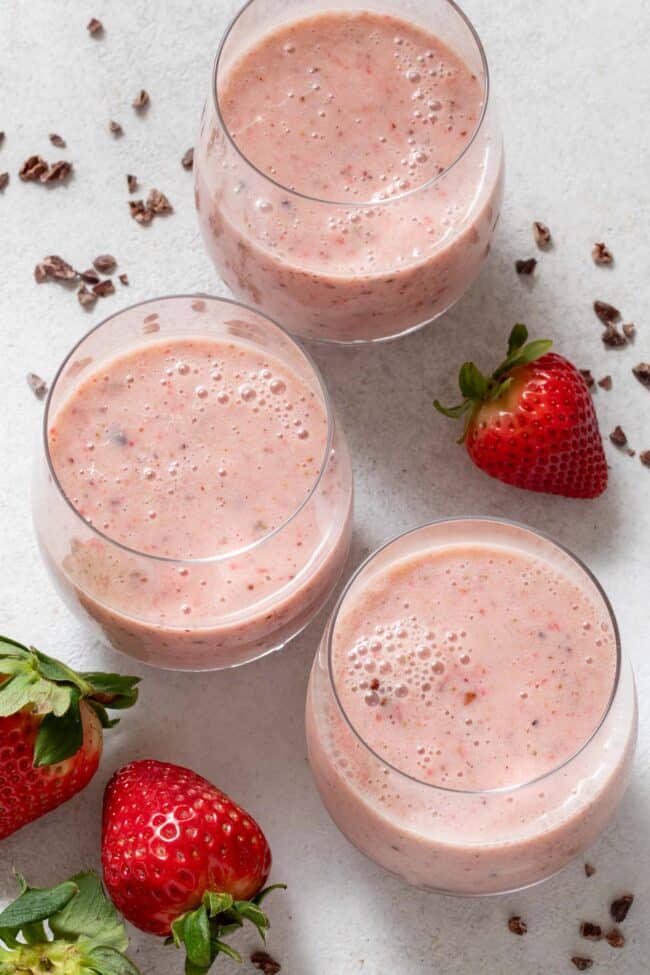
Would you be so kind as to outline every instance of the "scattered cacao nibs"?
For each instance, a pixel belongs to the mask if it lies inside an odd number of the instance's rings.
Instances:
[[[26,377],[27,383],[29,387],[38,399],[43,399],[48,391],[47,383],[39,376],[33,372],[29,372]]]
[[[467,706],[473,702],[476,699],[477,695],[475,692],[466,692],[464,695],[464,705]]]
[[[613,927],[606,935],[606,940],[611,947],[619,949],[624,947],[625,943],[625,938],[619,928]]]
[[[34,276],[37,282],[40,283],[48,279],[63,281],[73,281],[79,276],[70,264],[57,255],[51,255],[46,257],[34,268]]]
[[[8,184],[10,178],[8,172],[0,172],[0,192],[4,190]]]
[[[92,262],[95,269],[102,274],[110,274],[117,268],[117,262],[113,255],[107,254],[103,254],[96,257]]]
[[[626,435],[620,425],[617,425],[612,433],[610,433],[609,438],[612,443],[619,447],[623,447],[627,445],[627,439]]]
[[[150,98],[148,92],[142,88],[132,103],[133,108],[137,111],[142,111],[148,106],[150,102]]]
[[[111,279],[107,278],[92,287],[92,293],[98,297],[105,297],[115,293],[115,288]]]
[[[49,139],[52,144],[58,148],[65,148],[66,144],[65,140],[57,133],[49,133]]]
[[[596,869],[593,865],[589,863],[584,863],[584,871],[587,878],[591,878],[596,873]]]
[[[79,273],[82,281],[86,284],[94,285],[100,282],[100,276],[94,268],[90,268],[86,270]]]
[[[77,298],[81,306],[85,308],[89,308],[93,306],[97,299],[97,295],[87,288],[85,284],[82,285],[77,292]]]
[[[126,273],[122,273],[119,275],[119,279],[122,285],[127,286],[129,285],[129,279],[127,274]]]
[[[120,123],[114,120],[110,120],[108,126],[110,131],[115,137],[119,137],[123,135],[123,129]]]
[[[380,684],[379,679],[375,677],[376,678],[373,678],[369,685],[371,690],[378,690],[380,686]]]
[[[41,174],[40,178],[40,182],[44,184],[65,182],[73,172],[73,165],[69,161],[61,160],[52,164],[45,173]]]
[[[154,216],[154,212],[145,205],[143,199],[137,200],[129,200],[128,203],[132,218],[137,222],[141,224],[149,224]]]
[[[192,170],[193,166],[194,152],[194,147],[187,149],[181,160],[182,167],[186,170]]]
[[[613,264],[613,255],[604,242],[598,242],[593,245],[592,252],[592,257],[595,264],[601,266],[608,266]]]
[[[608,391],[612,389],[612,379],[610,375],[605,375],[602,379],[598,380],[598,386]]]
[[[634,900],[634,896],[631,894],[625,894],[611,903],[610,908],[610,914],[613,920],[618,924],[622,923],[626,918]]]
[[[632,340],[634,338],[636,331],[636,326],[632,323],[627,323],[622,325],[622,330],[625,336],[628,340]]]
[[[25,160],[20,169],[18,174],[21,180],[26,181],[35,181],[40,179],[43,174],[47,173],[49,167],[46,161],[41,157],[37,155],[32,155]]]
[[[515,935],[522,936],[526,934],[528,929],[527,924],[520,916],[511,916],[508,921],[508,930]]]
[[[595,381],[592,374],[590,370],[586,369],[579,369],[580,372],[588,388],[591,389],[594,385]]]
[[[531,275],[534,271],[538,261],[534,258],[530,258],[528,259],[523,259],[515,261],[515,267],[517,275]]]
[[[173,212],[173,208],[167,197],[160,191],[156,189],[152,189],[147,198],[147,207],[156,214],[168,214]]]
[[[538,247],[542,249],[549,247],[552,239],[549,227],[540,221],[535,221],[533,224],[533,232],[535,241]]]
[[[601,322],[606,325],[612,324],[620,320],[621,316],[620,311],[614,306],[606,302],[600,300],[596,300],[593,305],[594,311]]]
[[[603,933],[600,925],[589,922],[582,922],[580,929],[580,933],[581,937],[590,940],[597,941],[603,939]]]
[[[138,181],[137,177],[133,174],[127,174],[126,179],[129,193],[134,193],[138,188]]]
[[[639,456],[641,463],[645,466],[650,468],[650,450],[642,451]]]
[[[93,16],[87,25],[88,32],[92,35],[96,35],[103,32],[103,25],[101,21]]]
[[[644,362],[640,362],[637,366],[633,367],[632,371],[634,375],[641,384],[650,389],[650,363]]]
[[[281,965],[266,952],[261,950],[257,950],[251,954],[250,959],[252,964],[265,975],[277,975],[281,970]]]
[[[585,971],[591,968],[593,964],[593,960],[589,958],[585,957],[576,956],[572,956],[571,961],[578,971]]]
[[[603,333],[601,337],[604,345],[609,348],[619,348],[625,346],[627,343],[627,338],[613,325],[608,325]]]

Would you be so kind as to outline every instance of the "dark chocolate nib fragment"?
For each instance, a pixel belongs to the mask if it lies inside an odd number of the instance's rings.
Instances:
[[[596,941],[601,940],[603,936],[602,928],[597,924],[586,921],[580,925],[580,936],[586,939]]]
[[[542,249],[546,248],[550,245],[552,237],[551,236],[551,232],[548,226],[538,220],[533,223],[533,232],[535,241],[538,247]]]
[[[510,932],[521,937],[527,933],[527,923],[519,916],[511,916],[508,921],[508,928]]]
[[[26,377],[28,385],[34,394],[38,399],[43,399],[48,391],[47,383],[39,376],[33,372],[29,372]]]
[[[622,923],[626,918],[634,900],[634,896],[631,894],[625,894],[611,903],[610,908],[610,914],[613,920],[618,924]]]
[[[534,271],[538,261],[534,258],[529,258],[527,259],[520,259],[515,262],[515,268],[518,275],[531,275]]]
[[[585,971],[589,969],[593,966],[593,960],[589,958],[585,957],[576,956],[572,956],[571,961],[575,967],[579,971]]]
[[[91,35],[95,35],[99,34],[103,32],[103,25],[101,21],[94,17],[93,16],[87,25],[87,29]]]
[[[579,369],[580,372],[588,388],[591,389],[594,385],[595,381],[592,374],[590,370],[586,369]]]
[[[619,348],[625,346],[627,343],[627,338],[617,329],[615,325],[608,325],[601,336],[603,343],[607,348]]]
[[[625,946],[625,939],[619,928],[613,927],[606,935],[606,939],[610,946],[619,949]]]
[[[599,300],[595,300],[593,306],[595,313],[601,322],[606,325],[612,324],[618,321],[621,316],[620,311],[614,306],[606,302]]]
[[[117,262],[113,255],[107,254],[100,254],[92,261],[93,265],[98,272],[105,274],[109,274],[113,272],[117,266]]]
[[[610,439],[612,443],[619,447],[624,447],[627,443],[627,439],[626,435],[620,425],[617,425],[610,435]]]
[[[188,170],[192,170],[193,166],[194,152],[194,148],[189,148],[185,153],[181,159],[181,163],[184,169]]]
[[[613,262],[613,256],[611,252],[604,242],[598,242],[593,245],[592,252],[592,257],[595,264],[602,266],[610,266]]]
[[[281,969],[281,965],[266,952],[261,950],[257,950],[251,954],[250,959],[253,966],[259,970],[265,975],[276,975]]]
[[[40,179],[43,174],[47,173],[49,167],[46,161],[41,157],[37,155],[32,155],[25,160],[19,171],[19,176],[22,181],[36,181]]]
[[[135,98],[132,103],[133,108],[137,111],[142,111],[149,105],[150,99],[148,92],[144,89],[141,89]]]
[[[637,366],[633,367],[632,372],[639,382],[647,388],[650,389],[650,363],[644,362],[640,362]]]

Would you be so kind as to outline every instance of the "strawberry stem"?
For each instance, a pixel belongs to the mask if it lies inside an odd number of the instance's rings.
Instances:
[[[0,637],[0,718],[9,716],[26,708],[42,716],[34,748],[34,767],[56,764],[76,754],[83,742],[83,732],[79,702],[86,701],[95,712],[104,728],[112,727],[118,721],[108,718],[107,709],[125,709],[135,704],[138,696],[137,685],[140,678],[115,674],[77,672],[33,647],[28,647],[7,637]]]
[[[235,949],[222,939],[237,931],[248,921],[256,927],[264,941],[270,926],[268,917],[259,906],[269,893],[276,889],[287,889],[285,884],[276,884],[265,888],[250,900],[236,900],[227,892],[206,891],[199,907],[180,916],[173,922],[171,935],[166,939],[166,944],[174,943],[177,948],[184,946],[186,954],[185,975],[205,975],[219,954],[224,954],[238,962],[242,961],[241,955]]]
[[[529,343],[527,326],[518,322],[512,329],[509,337],[506,357],[489,377],[484,375],[473,362],[464,362],[460,369],[458,379],[460,389],[464,398],[462,402],[453,407],[444,407],[437,398],[433,403],[436,410],[449,418],[456,419],[466,416],[463,434],[458,440],[459,444],[464,441],[470,424],[482,403],[496,400],[502,397],[512,383],[511,374],[516,368],[531,363],[549,351],[552,345],[551,340],[535,340]]]
[[[15,975],[19,972],[28,975],[86,975],[91,972],[97,975],[139,975],[138,971],[124,953],[129,945],[122,920],[104,892],[98,877],[92,871],[76,875],[70,880],[49,889],[30,888],[21,875],[16,875],[22,891],[17,899],[0,913],[0,975]],[[45,932],[44,921],[49,925],[51,937]]]

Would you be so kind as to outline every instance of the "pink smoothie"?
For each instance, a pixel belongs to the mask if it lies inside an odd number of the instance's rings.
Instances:
[[[81,601],[119,647],[150,661],[176,666],[224,666],[273,646],[286,625],[298,625],[340,572],[348,541],[349,500],[338,475],[330,473],[318,484],[321,494],[317,506],[310,497],[328,457],[328,416],[318,389],[274,357],[247,344],[194,337],[144,343],[106,362],[77,385],[52,418],[47,432],[50,457],[62,491],[86,523],[101,533],[85,541],[74,538],[61,568],[77,588]]]
[[[619,748],[600,747],[587,783],[580,782],[586,756],[568,762],[598,728],[612,697],[617,671],[616,639],[608,609],[593,591],[540,557],[505,546],[461,544],[422,551],[387,565],[350,592],[335,622],[331,652],[332,683],[349,725],[331,708],[318,709],[316,670],[308,710],[308,733],[315,778],[336,821],[363,850],[416,884],[472,893],[521,886],[552,872],[594,837],[594,826],[609,817],[621,791],[634,711],[621,724]],[[375,755],[364,751],[355,733]],[[552,772],[567,761],[566,772]],[[580,795],[567,788],[567,778]],[[513,790],[484,796],[492,790]]]
[[[501,147],[498,138],[484,130],[461,162],[449,169],[472,141],[484,111],[485,81],[443,41],[417,25],[380,13],[331,11],[280,26],[239,55],[219,78],[218,97],[223,121],[239,153],[230,144],[214,118],[204,119],[197,161],[197,203],[204,234],[226,283],[294,330],[309,337],[349,341],[387,337],[433,318],[458,298],[476,274],[484,258],[498,214],[501,190]]]

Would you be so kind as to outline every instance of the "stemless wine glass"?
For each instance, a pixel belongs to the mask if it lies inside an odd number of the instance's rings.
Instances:
[[[188,295],[153,299],[118,312],[89,332],[70,352],[56,376],[46,405],[42,446],[33,489],[33,515],[40,548],[54,580],[67,603],[87,621],[93,621],[97,634],[117,649],[146,662],[173,669],[204,670],[235,666],[282,647],[303,629],[328,598],[345,564],[351,531],[352,477],[346,442],[320,374],[311,359],[282,328],[250,308],[223,299]],[[50,451],[50,433],[64,404],[85,379],[118,356],[150,343],[190,337],[216,339],[252,350],[296,375],[314,396],[327,420],[327,435],[317,478],[292,515],[272,530],[266,530],[250,544],[220,550],[212,557],[189,559],[157,557],[117,542],[86,521],[62,488]],[[189,504],[185,515],[193,516]]]
[[[239,150],[226,124],[220,103],[224,80],[240,56],[278,26],[331,9],[328,0],[249,0],[228,28],[216,56],[211,88],[203,113],[195,159],[195,194],[200,226],[210,254],[223,279],[235,295],[279,320],[292,332],[304,338],[345,343],[382,340],[412,331],[437,318],[459,299],[475,279],[486,258],[499,215],[503,188],[503,151],[498,122],[489,89],[488,69],[483,47],[471,23],[452,0],[373,0],[370,10],[407,20],[439,38],[463,60],[482,84],[482,110],[473,132],[452,164],[420,185],[385,198],[358,200],[318,199],[282,185],[261,171]],[[336,11],[368,10],[356,0],[337,0]]]
[[[310,763],[319,792],[333,820],[352,843],[373,860],[415,886],[443,892],[467,895],[502,893],[537,883],[561,869],[595,840],[613,816],[626,786],[636,741],[637,707],[631,666],[622,654],[616,621],[604,591],[588,569],[564,548],[532,529],[506,521],[467,518],[439,521],[402,535],[371,555],[347,584],[327,626],[313,666],[306,704],[306,725]],[[602,609],[614,635],[616,666],[610,700],[585,741],[580,741],[570,758],[533,780],[506,787],[478,790],[443,787],[405,773],[393,765],[361,736],[345,708],[333,663],[333,645],[339,621],[355,606],[355,596],[391,565],[422,553],[459,544],[501,546],[542,559],[582,589]]]

